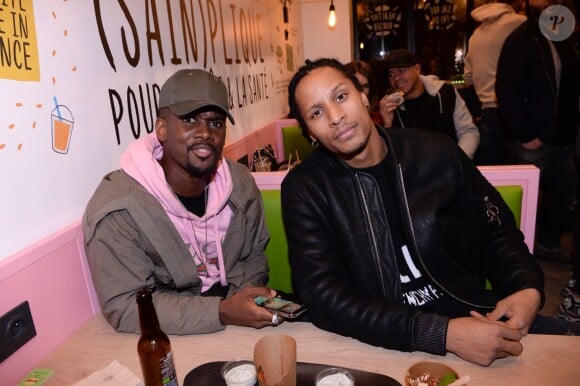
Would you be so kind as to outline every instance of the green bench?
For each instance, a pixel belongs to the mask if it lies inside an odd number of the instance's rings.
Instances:
[[[284,152],[283,157],[284,160],[288,160],[291,153],[292,160],[295,161],[297,160],[297,152],[300,160],[303,160],[312,152],[313,148],[311,144],[302,134],[302,132],[299,126],[287,126],[281,128],[282,134],[282,139]]]
[[[268,259],[269,269],[269,278],[268,287],[280,290],[290,294],[294,292],[292,287],[290,266],[288,259],[288,249],[286,237],[282,219],[280,190],[261,190],[264,206],[266,223],[270,233],[270,240],[265,251]],[[518,185],[508,185],[504,186],[496,186],[496,188],[514,214],[518,228],[520,225],[521,211],[523,192],[522,186]],[[486,288],[491,288],[488,282]]]
[[[264,204],[265,218],[268,229],[270,233],[270,240],[265,251],[268,259],[269,271],[269,278],[268,287],[283,291],[287,293],[293,293],[290,267],[288,259],[288,249],[286,237],[282,219],[280,190],[261,190],[262,197]]]

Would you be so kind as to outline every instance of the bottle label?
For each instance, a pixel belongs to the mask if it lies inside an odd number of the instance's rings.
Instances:
[[[174,362],[171,350],[167,355],[167,356],[160,359],[160,366],[162,378],[162,384],[169,386],[178,386]]]

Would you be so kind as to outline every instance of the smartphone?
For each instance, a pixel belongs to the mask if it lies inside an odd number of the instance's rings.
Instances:
[[[306,307],[300,304],[287,300],[275,297],[274,298],[260,297],[256,297],[254,300],[257,305],[265,308],[272,312],[277,312],[281,316],[285,318],[292,319],[298,317],[306,311]]]

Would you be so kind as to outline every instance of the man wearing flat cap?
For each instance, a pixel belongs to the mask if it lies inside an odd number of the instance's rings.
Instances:
[[[415,55],[406,49],[395,49],[388,54],[385,60],[389,84],[392,88],[379,102],[381,116],[385,128],[396,127],[403,128],[408,127],[425,129],[442,133],[449,136],[456,141],[461,148],[472,160],[479,145],[479,132],[464,101],[455,88],[433,75],[421,76],[421,67]],[[402,94],[404,100],[402,104],[390,95]]]
[[[162,329],[169,334],[194,334],[218,331],[231,324],[258,328],[277,323],[270,312],[255,305],[254,298],[258,296],[272,297],[276,292],[265,287],[268,277],[267,261],[264,251],[269,236],[264,220],[261,196],[247,167],[222,157],[226,131],[226,118],[235,123],[229,109],[226,87],[220,79],[203,70],[189,69],[178,71],[166,80],[160,90],[158,115],[154,132],[131,143],[121,158],[120,169],[105,176],[87,206],[83,219],[86,252],[94,283],[105,318],[118,331],[138,333],[140,329],[135,294],[139,288],[153,288],[153,300]]]

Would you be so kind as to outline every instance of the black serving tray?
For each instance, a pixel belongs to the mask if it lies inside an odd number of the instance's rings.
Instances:
[[[221,375],[221,368],[227,362],[223,361],[216,361],[203,364],[191,370],[185,377],[183,386],[225,386],[226,384]],[[346,368],[355,378],[356,386],[402,386],[399,382],[385,375],[353,369]],[[303,362],[297,362],[297,386],[313,386],[315,377],[318,372],[326,368],[335,367],[331,365],[318,364]]]

